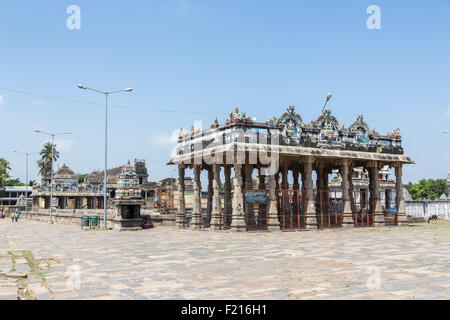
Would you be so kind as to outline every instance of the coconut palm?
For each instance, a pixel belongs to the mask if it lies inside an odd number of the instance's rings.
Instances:
[[[6,183],[9,179],[10,178],[9,173],[8,171],[11,170],[9,162],[3,158],[0,158],[0,191],[1,191]]]
[[[43,146],[42,150],[40,152],[41,159],[37,161],[38,166],[39,170],[39,175],[43,176],[45,173],[46,169],[50,167],[50,162],[53,157],[53,161],[57,161],[59,157],[59,153],[56,149],[56,144],[53,144],[53,147],[51,142],[46,142]]]

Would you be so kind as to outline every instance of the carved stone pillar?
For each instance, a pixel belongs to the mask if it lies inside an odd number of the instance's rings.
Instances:
[[[312,172],[312,165],[314,161],[314,157],[307,157],[304,166],[305,179],[306,201],[306,227],[309,229],[317,229],[318,227],[315,208],[314,199],[313,187]]]
[[[350,161],[349,162],[348,182],[349,184],[349,194],[350,200],[351,210],[353,214],[353,220],[356,225],[356,216],[357,212],[355,202],[354,192],[353,185],[353,179],[354,167],[353,169],[354,164]]]
[[[232,208],[231,193],[232,188],[231,187],[231,167],[227,164],[224,168],[224,173],[225,177],[224,188],[225,195],[224,196],[224,222],[225,226],[229,227],[231,223]]]
[[[353,177],[349,173],[349,160],[346,159],[342,161],[340,168],[340,173],[342,181],[341,183],[342,195],[342,227],[354,227],[353,212],[352,213],[351,199],[350,192],[351,194],[349,178],[351,179]]]
[[[244,206],[245,210],[246,220],[248,227],[254,227],[256,224],[255,216],[254,211],[254,205],[249,203],[245,203]],[[245,187],[244,191],[253,189],[253,182],[252,177],[253,169],[253,165],[249,164],[248,164],[244,166],[245,176]]]
[[[288,175],[288,169],[286,166],[282,166],[284,167],[281,167],[281,187],[282,191],[281,196],[281,215],[285,214],[285,219],[284,217],[285,222],[283,223],[287,223],[287,220],[290,215],[289,195],[288,188],[289,190]]]
[[[258,204],[258,211],[257,224],[259,227],[267,225],[266,224],[267,214],[268,205],[260,204]],[[259,168],[258,173],[259,173],[258,178],[259,176],[259,184],[258,188],[261,192],[266,190],[266,185],[265,176],[262,174],[263,168]]]
[[[268,211],[269,209],[268,218],[268,230],[271,231],[280,231],[280,223],[278,217],[277,203],[276,188],[276,175],[270,175],[269,178],[269,198]]]
[[[325,223],[329,228],[330,224],[329,209],[329,196],[330,198],[329,191],[329,182],[328,180],[329,170],[325,165],[322,172],[322,192],[321,196],[322,200],[322,211],[324,215]]]
[[[192,217],[192,222],[191,224],[193,229],[201,229],[202,225],[202,215],[201,192],[201,182],[200,178],[201,166],[199,165],[194,165],[194,199]]]
[[[212,204],[212,211],[211,226],[216,230],[221,230],[223,227],[223,222],[221,209],[220,188],[220,175],[221,167],[217,164],[213,164],[213,178],[212,187],[213,191]]]
[[[208,186],[207,190],[208,194],[207,199],[207,204],[206,215],[207,225],[210,225],[211,221],[212,204],[213,192],[213,178],[214,176],[213,169],[214,168],[210,167],[208,169]]]
[[[397,222],[399,226],[407,226],[408,222],[406,214],[405,203],[403,193],[402,172],[402,165],[403,164],[399,163],[395,165],[396,184],[395,182],[396,196],[397,218]]]
[[[299,172],[298,168],[294,168],[292,171],[293,175],[293,197],[292,202],[293,210],[294,220],[295,222],[298,217],[299,211],[299,190]],[[294,221],[294,225],[298,227],[300,226],[299,220],[296,224]]]
[[[324,216],[323,195],[323,175],[324,171],[323,164],[319,159],[318,162],[316,166],[316,187],[315,204],[317,223],[317,228],[324,227],[324,221],[325,217]]]
[[[245,217],[244,210],[244,200],[242,192],[243,188],[242,165],[235,163],[234,167],[235,171],[235,176],[233,180],[234,184],[233,202],[232,215],[231,230],[237,232],[246,231]]]
[[[384,215],[382,210],[380,194],[379,181],[379,167],[377,161],[370,161],[369,163],[370,195],[370,213],[373,213],[374,217],[374,225],[379,226],[384,225]]]
[[[276,193],[276,203],[277,213],[279,217],[281,213],[281,207],[280,190],[280,186],[279,182],[280,178],[280,174],[279,171],[276,175],[275,173]]]
[[[186,220],[185,199],[185,168],[182,164],[178,166],[179,181],[178,179],[178,191],[179,195],[178,208],[176,219],[176,223],[179,228],[182,228],[186,226]]]
[[[302,222],[301,226],[304,227],[306,226],[306,206],[307,208],[306,201],[306,195],[305,178],[305,174],[304,165],[302,165],[300,170],[301,178],[301,182],[302,184],[300,194],[300,206],[301,220],[302,218],[301,224]]]

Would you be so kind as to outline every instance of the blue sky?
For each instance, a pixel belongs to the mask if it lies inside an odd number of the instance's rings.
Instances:
[[[349,126],[361,112],[370,127],[384,133],[400,127],[405,151],[418,164],[405,166],[404,181],[443,177],[450,168],[450,136],[442,131],[450,128],[450,40],[450,0],[418,1],[344,0],[340,1],[170,0],[124,1],[42,1],[2,0],[0,6],[0,120],[1,127],[0,155],[12,163],[12,175],[25,180],[24,156],[16,154],[11,150],[38,151],[47,137],[32,132],[35,128],[55,132],[71,130],[72,135],[59,137],[56,142],[61,154],[59,165],[66,162],[77,174],[103,168],[104,111],[103,96],[76,88],[77,83],[104,90],[134,87],[133,93],[111,95],[109,115],[109,166],[123,165],[128,159],[141,158],[147,160],[151,181],[171,176],[171,169],[166,166],[173,144],[169,139],[174,129],[190,128],[195,120],[203,121],[205,127],[210,125],[216,114],[222,124],[235,105],[260,120],[282,115],[288,105],[294,104],[305,121],[315,120],[319,115],[326,93],[334,93],[329,105],[336,118]],[[81,30],[70,30],[66,27],[67,7],[74,4],[81,8]],[[366,8],[373,3],[381,8],[381,30],[368,30]],[[30,179],[37,179],[36,155],[30,157]],[[67,99],[61,100],[18,93],[6,89],[30,92]],[[78,103],[70,100],[81,100],[89,103]]]

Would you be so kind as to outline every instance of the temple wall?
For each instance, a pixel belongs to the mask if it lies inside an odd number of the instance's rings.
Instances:
[[[52,213],[52,221],[57,224],[74,225],[81,226],[81,216],[100,216],[100,226],[103,227],[103,217],[104,213],[103,209],[54,209]],[[141,209],[141,216],[145,215],[150,217],[150,221],[156,226],[171,226],[175,225],[175,214],[165,214],[163,215],[152,209]],[[28,219],[34,221],[45,222],[49,222],[49,209],[39,209],[37,210],[29,211],[28,215],[29,215]],[[109,228],[113,228],[113,209],[108,209],[107,226]],[[25,212],[22,210],[20,218],[25,219]]]
[[[450,200],[423,200],[421,201],[405,201],[405,207],[407,216],[414,218],[427,218],[433,215],[437,215],[440,219],[450,220]]]
[[[52,219],[55,224],[76,225],[81,226],[81,216],[100,216],[100,226],[103,226],[103,219],[104,211],[101,209],[54,209],[52,212]],[[38,210],[29,211],[29,215],[28,219],[33,221],[48,222],[49,220],[49,209],[38,209]],[[113,227],[113,210],[109,208],[107,216],[107,227]],[[21,218],[25,218],[23,214],[22,214]]]

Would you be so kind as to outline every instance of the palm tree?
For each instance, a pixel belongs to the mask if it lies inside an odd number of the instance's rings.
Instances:
[[[43,146],[42,150],[40,152],[41,159],[37,161],[38,166],[39,170],[39,175],[43,176],[50,167],[50,162],[53,157],[53,161],[57,161],[59,157],[59,153],[56,149],[56,144],[53,144],[53,147],[51,142],[46,142]]]
[[[11,170],[9,162],[3,158],[0,158],[0,191],[1,191],[6,183],[9,179],[10,178],[9,173],[8,171]]]

